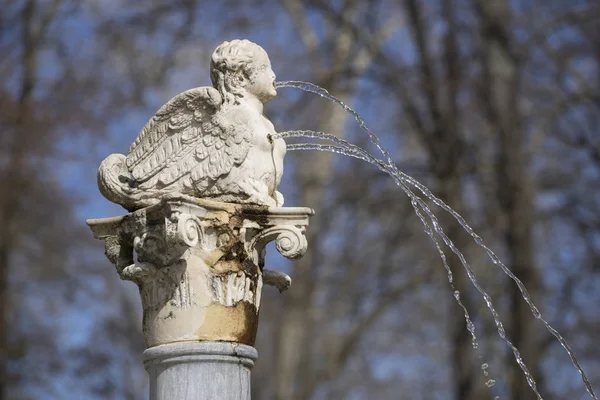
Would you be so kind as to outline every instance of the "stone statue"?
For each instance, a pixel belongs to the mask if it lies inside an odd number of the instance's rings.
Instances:
[[[313,210],[303,207],[283,207],[283,196],[276,190],[282,175],[286,145],[282,139],[273,140],[274,127],[263,115],[263,104],[276,96],[275,79],[267,54],[261,47],[246,40],[234,40],[220,45],[212,55],[211,78],[214,87],[199,87],[181,93],[162,106],[144,127],[126,154],[112,154],[103,161],[98,172],[99,189],[105,197],[131,211],[125,215],[86,220],[95,237],[104,241],[106,255],[122,279],[138,284],[143,310],[142,326],[147,349],[144,353],[144,363],[150,378],[150,399],[157,400],[225,399],[250,399],[250,370],[257,356],[253,346],[256,338],[263,285],[273,285],[282,292],[290,287],[291,278],[284,273],[265,268],[267,244],[274,241],[276,250],[287,259],[297,259],[306,252],[308,243],[305,234]]]
[[[283,171],[283,160],[286,150],[285,142],[281,139],[271,140],[270,135],[275,133],[273,125],[263,114],[263,104],[276,96],[275,79],[267,53],[258,45],[246,40],[234,40],[222,43],[213,53],[210,70],[213,87],[199,87],[188,90],[176,96],[160,108],[146,124],[130,147],[128,155],[112,154],[103,161],[98,172],[98,182],[101,193],[108,199],[131,211],[157,204],[165,194],[178,194],[224,202],[281,207],[284,198],[277,190]]]

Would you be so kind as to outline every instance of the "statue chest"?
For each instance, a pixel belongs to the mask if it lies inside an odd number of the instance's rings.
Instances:
[[[286,142],[282,139],[271,140],[268,136],[276,134],[273,124],[264,116],[260,116],[255,122],[256,129],[254,131],[251,140],[252,146],[255,151],[259,153],[267,153],[272,156],[276,160],[283,159],[286,152]]]
[[[286,152],[286,142],[282,139],[271,140],[269,136],[276,134],[273,124],[263,115],[256,119],[251,140],[251,148],[249,152],[248,157],[253,165],[256,172],[260,175],[264,176],[264,174],[276,176],[281,174],[277,172],[282,170],[284,157]]]
[[[250,140],[251,140],[252,147],[259,151],[272,152],[272,144],[268,136],[276,133],[273,125],[268,119],[261,115],[254,118],[253,125],[254,126],[253,133]]]

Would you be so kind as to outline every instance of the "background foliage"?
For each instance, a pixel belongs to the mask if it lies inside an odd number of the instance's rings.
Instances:
[[[95,186],[95,169],[108,153],[125,151],[147,119],[169,98],[185,89],[209,84],[208,66],[212,50],[222,41],[247,37],[267,49],[279,79],[314,81],[353,106],[382,139],[402,170],[423,182],[461,213],[525,284],[544,315],[567,338],[596,389],[600,390],[600,190],[600,3],[589,0],[334,0],[156,1],[94,0],[16,0],[3,3],[0,23],[0,399],[145,399],[147,382],[139,357],[143,349],[139,300],[133,284],[121,282],[82,221],[86,218],[116,215],[124,211],[102,199]],[[480,346],[474,349],[437,254],[406,199],[389,178],[368,165],[322,153],[290,153],[283,188],[288,205],[308,206],[318,210],[309,230],[310,250],[303,260],[290,265],[273,255],[269,266],[291,271],[294,285],[284,296],[265,288],[258,347],[261,357],[253,373],[253,392],[256,399],[425,399],[534,398],[507,347],[500,341],[485,306],[469,284],[456,259],[448,258],[456,276],[454,282],[475,323]],[[545,399],[588,399],[579,376],[559,344],[534,319],[514,286],[478,250],[452,219],[439,214],[446,231],[466,253],[484,287],[494,296],[511,340],[521,351]],[[342,110],[318,98],[283,88],[265,110],[278,130],[317,129],[368,147],[366,138]],[[484,362],[496,384],[487,388],[481,366]]]

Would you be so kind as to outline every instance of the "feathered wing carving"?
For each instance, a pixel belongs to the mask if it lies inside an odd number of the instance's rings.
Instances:
[[[219,114],[222,99],[218,91],[210,87],[202,87],[189,90],[180,94],[163,106],[141,131],[138,137],[130,147],[126,162],[136,184],[145,187],[165,188],[181,180],[182,189],[192,190],[201,195],[204,190],[220,177],[230,172],[234,165],[239,165],[244,161],[249,149],[247,134],[239,129],[235,129],[235,124],[227,123]]]
[[[250,147],[248,135],[239,125],[227,120],[221,111],[222,98],[219,92],[211,87],[201,87],[188,90],[176,96],[158,110],[156,114],[149,120],[130,147],[123,164],[122,155],[111,155],[101,165],[98,178],[101,192],[110,200],[118,203],[131,210],[157,202],[157,194],[175,191],[200,197],[214,182],[245,161]]]

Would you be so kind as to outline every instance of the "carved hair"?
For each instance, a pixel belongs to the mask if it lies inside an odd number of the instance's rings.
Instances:
[[[214,86],[222,95],[225,103],[239,103],[239,98],[243,96],[243,90],[251,76],[252,68],[252,64],[257,54],[266,53],[259,45],[244,39],[245,40],[233,40],[230,42],[225,42],[218,46],[213,53],[211,61],[211,80]]]

